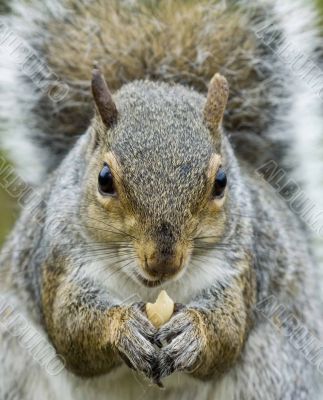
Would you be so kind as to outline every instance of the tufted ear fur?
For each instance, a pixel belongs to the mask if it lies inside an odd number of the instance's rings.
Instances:
[[[110,128],[116,123],[118,115],[117,109],[105,80],[98,66],[95,64],[92,74],[92,80],[91,85],[93,97],[98,112],[104,125],[108,128]]]
[[[221,134],[220,129],[225,109],[227,104],[229,92],[229,86],[226,78],[221,75],[217,73],[215,74],[210,83],[206,103],[204,109],[204,121],[206,125],[210,131],[215,141],[216,146],[219,146],[221,142]]]

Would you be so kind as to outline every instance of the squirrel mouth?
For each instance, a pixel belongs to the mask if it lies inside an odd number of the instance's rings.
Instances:
[[[157,287],[161,285],[161,284],[166,280],[161,278],[156,280],[151,280],[144,278],[141,274],[137,273],[136,272],[136,276],[139,281],[145,286],[151,288]]]
[[[167,281],[176,280],[180,275],[181,277],[182,270],[182,268],[179,272],[173,275],[168,275],[166,274],[162,276],[155,279],[150,279],[143,276],[137,271],[135,271],[135,275],[139,282],[145,286],[150,288],[154,288],[159,286],[166,282]]]

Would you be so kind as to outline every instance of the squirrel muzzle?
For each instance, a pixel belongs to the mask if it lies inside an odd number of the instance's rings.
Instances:
[[[154,235],[148,240],[143,241],[137,248],[137,252],[139,257],[141,267],[146,277],[149,277],[153,280],[161,280],[170,279],[178,274],[184,267],[187,261],[187,254],[188,252],[186,248],[174,234],[167,224],[162,224],[161,229],[156,230]]]
[[[160,251],[158,251],[151,255],[145,259],[145,272],[154,278],[160,279],[167,278],[177,275],[182,268],[183,264],[183,255],[175,253],[167,253]]]

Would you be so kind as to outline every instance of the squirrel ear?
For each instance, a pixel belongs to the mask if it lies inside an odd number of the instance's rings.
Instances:
[[[109,128],[116,123],[118,115],[117,109],[107,85],[105,80],[98,66],[95,63],[92,73],[92,78],[91,85],[93,97],[99,114],[101,117],[102,121],[107,128]]]
[[[220,139],[219,135],[220,135],[219,129],[221,125],[225,109],[227,104],[229,92],[229,86],[226,78],[221,75],[217,73],[212,79],[209,86],[207,98],[204,110],[204,121],[206,125],[212,134],[215,140]]]

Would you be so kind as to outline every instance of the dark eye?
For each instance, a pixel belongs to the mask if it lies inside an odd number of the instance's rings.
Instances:
[[[115,195],[115,190],[113,178],[111,171],[108,165],[106,164],[105,164],[102,169],[99,175],[98,180],[99,190],[101,194]]]
[[[213,197],[217,198],[221,198],[223,195],[225,188],[227,184],[227,177],[225,172],[224,169],[220,168],[218,171],[215,179],[212,193]]]

